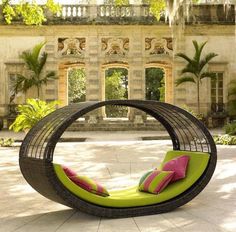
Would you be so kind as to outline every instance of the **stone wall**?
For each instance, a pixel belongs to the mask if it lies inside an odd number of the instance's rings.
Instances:
[[[224,71],[224,101],[227,102],[227,90],[229,81],[236,78],[235,49],[235,27],[232,25],[187,25],[177,33],[172,34],[176,27],[171,27],[164,25],[79,25],[50,25],[39,27],[28,27],[21,25],[0,26],[0,111],[1,116],[6,114],[6,106],[9,102],[8,85],[10,73],[20,73],[24,72],[24,66],[19,58],[19,54],[26,49],[30,49],[36,44],[42,41],[46,41],[45,51],[49,54],[45,72],[55,70],[58,75],[58,80],[50,82],[43,89],[41,95],[43,99],[48,100],[60,99],[62,105],[67,105],[67,69],[73,67],[81,67],[85,69],[86,75],[86,99],[91,101],[104,100],[105,96],[105,89],[104,85],[105,75],[105,70],[110,67],[120,67],[128,69],[129,77],[129,99],[145,99],[145,68],[152,67],[156,67],[163,68],[165,72],[166,94],[166,101],[180,106],[186,104],[196,109],[195,86],[190,84],[182,85],[177,88],[174,83],[185,64],[182,60],[174,58],[174,54],[181,51],[191,56],[193,52],[192,40],[203,41],[208,41],[204,53],[214,52],[220,54],[217,58],[213,60],[209,67],[213,71]],[[209,109],[210,101],[209,88],[210,84],[209,80],[204,80],[201,87],[201,103],[202,111],[206,113]],[[26,95],[17,96],[16,103],[23,103],[27,97],[34,96],[33,90]]]

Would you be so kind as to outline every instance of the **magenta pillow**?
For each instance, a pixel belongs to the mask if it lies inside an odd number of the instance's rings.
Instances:
[[[189,160],[189,156],[185,155],[184,155],[177,157],[167,162],[163,165],[162,171],[173,171],[174,173],[174,175],[172,179],[171,178],[171,182],[177,181],[177,180],[185,178],[187,167]]]
[[[62,167],[64,171],[68,177],[75,176],[77,175],[77,173],[71,169],[66,166],[62,165]]]

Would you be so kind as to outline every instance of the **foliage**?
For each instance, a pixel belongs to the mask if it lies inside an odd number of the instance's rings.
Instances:
[[[221,145],[236,145],[236,136],[233,136],[227,134],[223,135],[215,136],[214,139],[215,143]]]
[[[182,108],[191,114],[198,119],[198,120],[203,121],[204,117],[204,115],[202,114],[198,114],[191,109],[186,105],[183,105]]]
[[[50,80],[54,80],[57,79],[55,72],[53,71],[48,72],[47,74],[43,76],[43,70],[46,63],[48,54],[44,52],[42,54],[41,51],[42,49],[45,44],[46,43],[40,43],[35,46],[32,50],[33,51],[24,51],[20,56],[21,60],[22,58],[24,62],[25,63],[27,68],[30,72],[29,76],[25,76],[19,73],[14,84],[13,82],[13,90],[16,95],[19,92],[27,92],[30,88],[35,87],[37,88],[37,96],[39,99],[40,92],[40,88],[44,85]]]
[[[164,101],[165,93],[164,74],[163,70],[159,68],[148,68],[145,70],[146,84],[146,99],[149,100],[153,100]]]
[[[46,5],[47,9],[49,9],[49,11],[50,11],[54,14],[60,13],[62,10],[61,6],[58,2],[57,4],[54,0],[47,0]]]
[[[85,101],[86,95],[86,86],[85,77],[85,73],[83,69],[70,69],[68,75],[68,94],[69,102],[74,102],[72,103]]]
[[[23,21],[26,25],[33,25],[31,24],[40,25],[47,20],[46,19],[42,7],[37,4],[33,1],[32,3],[21,1],[20,4],[15,6],[15,11],[17,15],[22,17]]]
[[[54,0],[47,0],[46,5],[40,5],[36,3],[36,1],[29,2],[25,0],[21,0],[18,5],[11,4],[11,0],[3,0],[3,12],[4,18],[7,24],[11,24],[13,19],[20,19],[27,25],[40,25],[47,20],[45,15],[47,10],[54,14],[61,12],[61,6],[57,3],[54,2]]]
[[[0,138],[0,147],[11,147],[13,145],[14,141],[14,139],[10,138]]]
[[[106,100],[119,99],[125,99],[126,97],[126,88],[124,85],[123,79],[122,76],[123,76],[121,71],[116,71],[116,69],[111,70],[108,71],[110,72],[106,73],[111,75],[106,76],[105,83],[105,92]],[[116,117],[125,116],[127,113],[127,108],[125,107],[118,107],[106,106],[106,112],[107,116],[112,117]]]
[[[159,20],[161,16],[165,10],[166,6],[166,0],[157,0],[159,1],[153,0],[145,0],[144,3],[150,4],[150,10],[153,15]]]
[[[233,123],[229,123],[224,126],[225,132],[226,134],[231,135],[236,135],[236,122],[231,122]]]
[[[116,99],[124,99],[125,91],[126,91],[124,86],[122,84],[122,78],[121,80],[122,73],[120,72],[114,71],[112,75],[108,76],[106,76],[105,83],[105,92],[106,98],[107,100]]]
[[[200,84],[202,83],[202,79],[207,78],[216,78],[215,74],[216,73],[204,71],[207,65],[213,58],[217,56],[217,54],[213,53],[208,53],[205,57],[201,57],[203,49],[208,41],[198,44],[198,42],[194,40],[192,42],[194,46],[195,50],[195,53],[193,58],[188,57],[186,54],[182,53],[177,53],[176,56],[181,58],[187,61],[187,65],[182,69],[181,74],[183,76],[176,80],[176,86],[180,85],[180,84],[188,82],[195,83],[197,88],[197,113],[200,114]]]
[[[236,114],[236,80],[232,80],[229,84],[228,93],[228,110],[229,116],[233,117],[234,116],[235,118]]]
[[[17,132],[22,131],[26,131],[30,129],[40,120],[50,113],[54,111],[59,103],[58,101],[53,101],[48,103],[44,101],[37,99],[27,99],[27,104],[25,105],[18,105],[17,109],[19,113],[14,122],[10,125],[9,129],[14,131]]]

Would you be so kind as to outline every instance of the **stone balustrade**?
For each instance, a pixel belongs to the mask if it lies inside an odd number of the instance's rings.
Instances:
[[[61,14],[56,15],[64,19],[67,18],[81,18],[88,17],[89,15],[89,5],[63,5]]]
[[[56,15],[52,15],[48,12],[46,12],[47,18],[46,24],[66,24],[67,22],[73,24],[154,24],[167,23],[163,16],[159,21],[151,14],[150,6],[146,4],[142,5],[126,5],[122,6],[110,5],[109,4],[103,5],[75,4],[73,5],[62,5],[62,12]],[[220,4],[214,5],[210,4],[193,5],[190,10],[190,15],[188,23],[220,23],[235,24],[235,5],[229,5],[226,10],[224,5]],[[0,4],[0,22],[3,21],[1,6]]]
[[[83,4],[85,5],[63,5],[62,8],[62,12],[56,16],[59,19],[75,19],[73,20],[86,18],[88,19],[109,18],[135,18],[137,19],[143,17],[153,17],[150,11],[150,9],[149,5],[126,5],[122,6],[108,5],[87,5]],[[49,20],[51,19],[49,16]]]

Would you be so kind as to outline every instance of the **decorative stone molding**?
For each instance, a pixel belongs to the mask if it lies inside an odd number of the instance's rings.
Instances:
[[[102,38],[101,42],[102,44],[101,50],[102,50],[103,55],[108,56],[119,57],[123,57],[127,56],[127,55],[129,51],[129,38]]]
[[[85,50],[86,40],[85,38],[58,38],[58,52],[59,56],[69,56],[84,57]]]
[[[145,38],[145,50],[148,56],[149,55],[153,56],[160,55],[164,55],[162,54],[168,55],[172,55],[173,51],[172,40],[172,38],[168,38],[162,37],[164,38]]]

